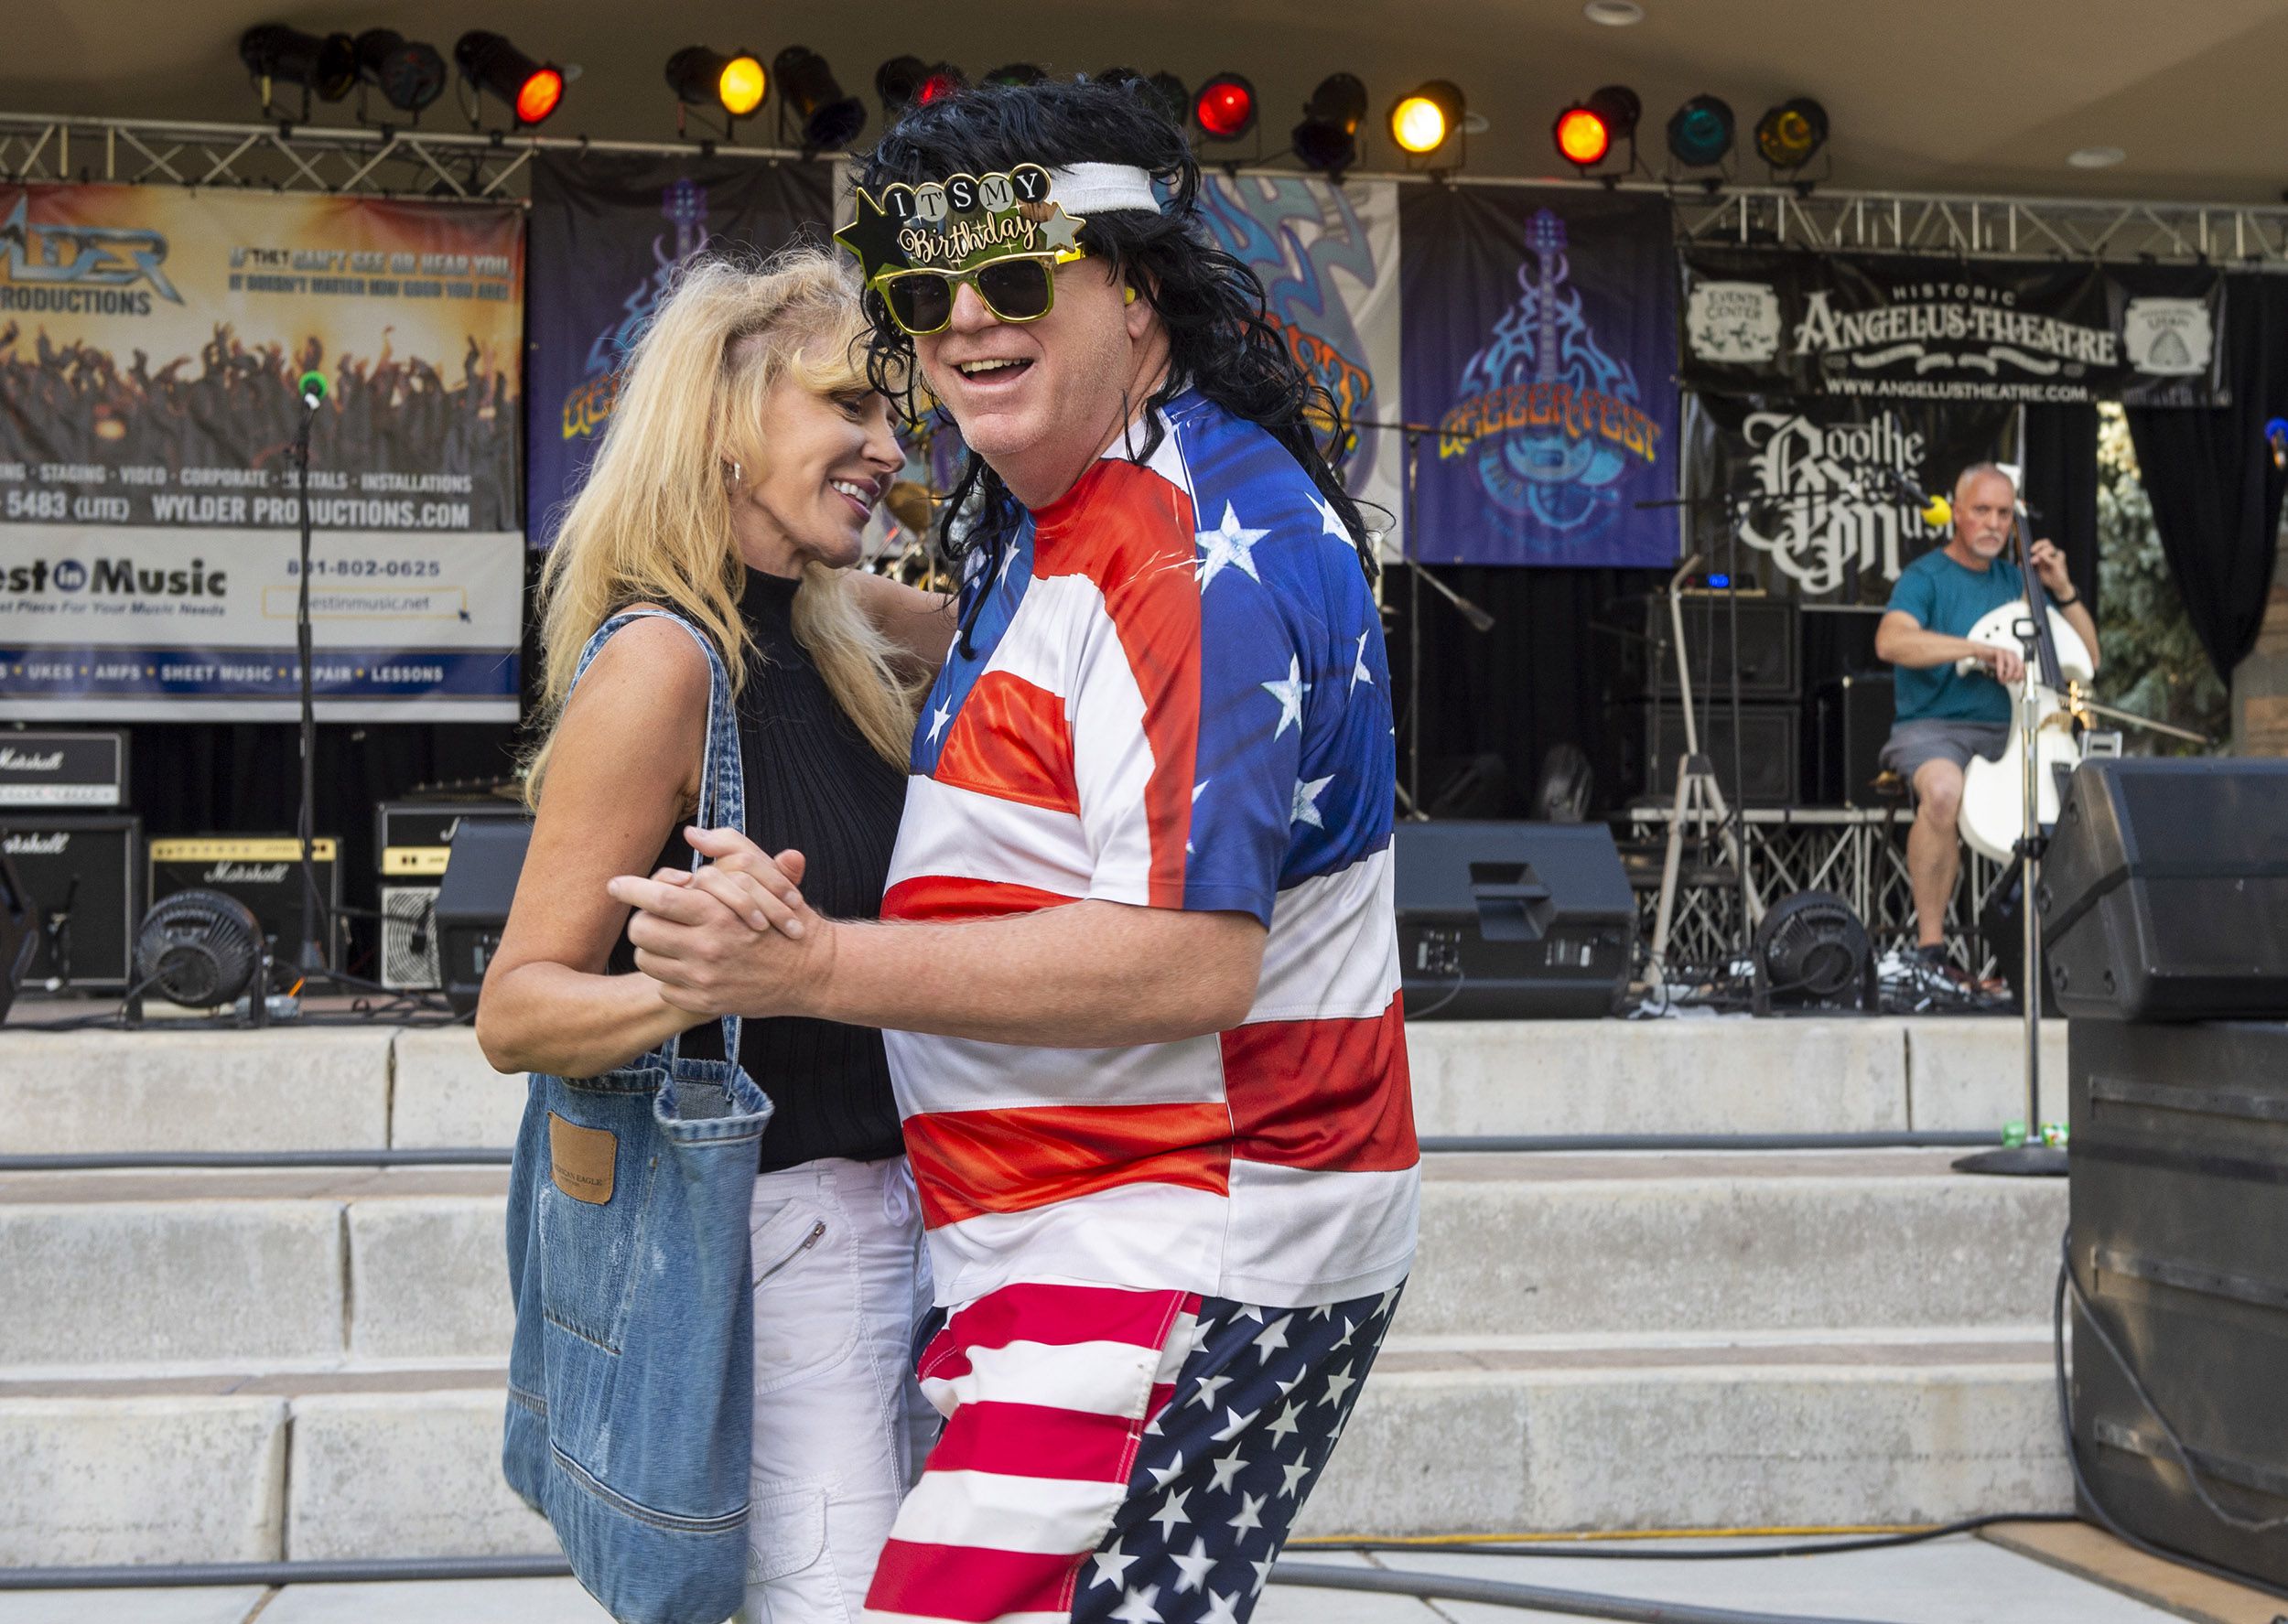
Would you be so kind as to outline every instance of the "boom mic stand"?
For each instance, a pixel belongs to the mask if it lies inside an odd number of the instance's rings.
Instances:
[[[299,741],[300,796],[297,827],[299,866],[303,879],[298,950],[295,968],[304,981],[327,973],[328,968],[318,936],[319,899],[314,867],[314,762],[316,734],[314,698],[314,642],[310,600],[312,524],[308,495],[308,477],[313,426],[328,389],[323,372],[311,369],[297,382],[302,408],[294,446],[299,537],[299,565],[296,632],[299,672]]]

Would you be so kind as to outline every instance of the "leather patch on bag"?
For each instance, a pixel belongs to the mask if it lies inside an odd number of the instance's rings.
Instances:
[[[615,1135],[608,1130],[586,1128],[566,1120],[552,1112],[549,1116],[552,1180],[567,1197],[592,1204],[608,1204],[612,1197],[617,1143]]]

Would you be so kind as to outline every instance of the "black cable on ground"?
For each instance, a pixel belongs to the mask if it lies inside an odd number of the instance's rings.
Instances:
[[[1481,1554],[1646,1562],[1700,1562],[1789,1558],[1894,1548],[1972,1533],[2001,1524],[2066,1523],[2082,1521],[2074,1513],[2038,1512],[1990,1514],[1901,1533],[1751,1547],[1728,1546],[1706,1549],[1641,1549],[1630,1542],[1592,1546],[1571,1542],[1436,1540],[1300,1541],[1289,1547],[1295,1551],[1376,1553],[1429,1552],[1440,1554]]]
[[[2229,1525],[2250,1531],[2276,1526],[2283,1519],[2257,1521],[2241,1517],[2215,1504],[2175,1430],[2158,1409],[2133,1368],[2094,1314],[2072,1269],[2070,1230],[2062,1240],[2060,1265],[2053,1297],[2053,1347],[2057,1414],[2071,1473],[2080,1500],[2105,1530],[2132,1547],[2162,1562],[2187,1567],[2282,1600],[2288,1600],[2288,1589],[2153,1543],[2121,1526],[2096,1493],[2084,1470],[2074,1434],[2070,1393],[2066,1366],[2065,1308],[2069,1286],[2087,1323],[2130,1382],[2134,1395],[2163,1432],[2202,1505]]]

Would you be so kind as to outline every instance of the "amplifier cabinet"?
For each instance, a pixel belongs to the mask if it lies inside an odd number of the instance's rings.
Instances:
[[[1631,969],[1636,916],[1635,900],[1610,830],[1603,824],[1407,821],[1394,830],[1394,887],[1405,1009],[1408,1019],[1596,1018],[1611,1013]]]
[[[51,811],[124,807],[127,801],[128,769],[127,735],[114,731],[38,730],[0,731],[0,809],[42,808]]]
[[[1872,785],[1880,770],[1879,758],[1894,726],[1895,709],[1894,679],[1889,672],[1847,674],[1821,683],[1813,701],[1814,764],[1809,781],[1811,804],[1865,809],[1888,804],[1875,794]]]
[[[1800,705],[1791,703],[1742,704],[1739,708],[1740,736],[1738,764],[1746,780],[1744,794],[1735,782],[1732,708],[1726,700],[1695,707],[1703,755],[1710,758],[1719,785],[1732,806],[1784,806],[1797,803],[1801,787],[1799,776]],[[1682,705],[1672,702],[1640,702],[1626,707],[1623,719],[1624,780],[1667,802],[1673,798],[1678,765],[1688,746]]]
[[[1736,612],[1740,694],[1743,700],[1797,700],[1801,693],[1801,645],[1799,612],[1793,601],[1714,593],[1687,594],[1681,607],[1689,668],[1695,694],[1728,698],[1734,661],[1733,618]],[[1623,690],[1636,696],[1675,698],[1680,695],[1669,602],[1665,595],[1651,595],[1638,600],[1642,607],[1632,629],[1641,627],[1644,640],[1632,638],[1624,644]]]
[[[2280,1241],[2288,1231],[2288,1023],[2232,1022],[2166,1025],[2075,1018],[2070,1024],[2070,1227],[2073,1266],[2097,1317],[2194,1458],[2214,1497],[2239,1515],[2263,1520],[2288,1512],[2288,1256]],[[2075,1444],[2095,1495],[2124,1526],[2153,1542],[2277,1586],[2288,1583],[2288,1540],[2232,1529],[2198,1505],[2154,1417],[2078,1309],[2071,1340]]]
[[[148,896],[154,903],[175,892],[195,888],[217,890],[239,899],[255,915],[275,957],[290,963],[298,949],[304,887],[299,860],[300,845],[296,836],[213,835],[154,838],[148,844]],[[313,838],[312,863],[323,908],[319,921],[322,947],[331,963],[340,963],[341,924],[338,841],[332,836]],[[327,920],[334,922],[329,940],[325,934]]]
[[[51,815],[15,809],[0,812],[0,848],[9,856],[45,923],[59,909],[70,909],[65,929],[59,937],[43,930],[25,977],[26,987],[46,985],[124,993],[131,983],[134,938],[141,919],[140,893],[142,834],[140,819],[130,815]],[[59,944],[64,963],[52,950]]]
[[[375,848],[381,878],[387,885],[419,883],[434,887],[444,875],[454,838],[466,822],[475,819],[527,820],[530,815],[520,804],[494,798],[383,801],[375,806]]]

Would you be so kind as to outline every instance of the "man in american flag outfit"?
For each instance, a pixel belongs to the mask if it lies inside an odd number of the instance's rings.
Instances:
[[[1197,164],[1145,86],[984,87],[932,101],[891,129],[865,166],[856,222],[842,233],[869,283],[878,382],[919,374],[972,453],[942,538],[964,571],[957,628],[916,727],[902,825],[880,924],[804,919],[802,939],[750,930],[718,902],[750,880],[786,888],[770,858],[718,839],[719,873],[695,888],[620,880],[642,966],[694,1013],[795,1014],[884,1027],[946,1324],[921,1353],[920,1375],[946,1427],[895,1526],[865,1606],[869,1619],[1243,1621],[1359,1395],[1413,1259],[1419,1195],[1390,880],[1394,771],[1388,673],[1360,519],[1313,437],[1325,405],[1263,313],[1261,286],[1196,223]]]

